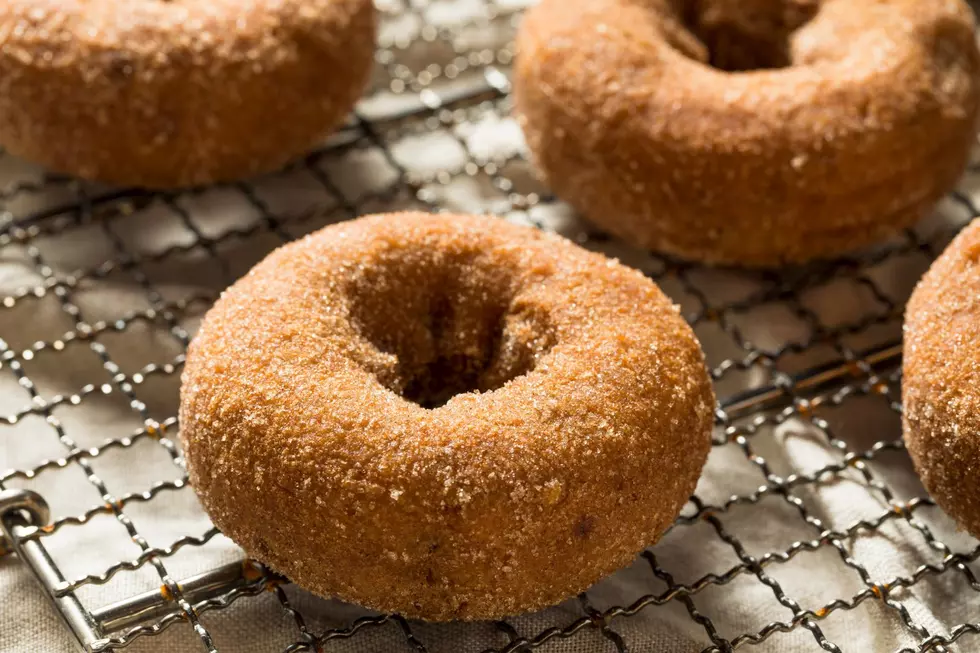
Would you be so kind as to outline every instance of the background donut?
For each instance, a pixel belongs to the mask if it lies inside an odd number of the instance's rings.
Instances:
[[[0,4],[0,144],[10,152],[59,172],[114,184],[159,187],[187,186],[240,178],[275,169],[313,146],[342,120],[365,87],[373,58],[375,11],[371,0],[281,0],[188,2],[89,0],[13,0]]]
[[[915,222],[955,182],[964,167],[975,128],[980,92],[980,60],[974,38],[974,16],[963,0],[862,2],[847,0],[713,0],[698,2],[678,0],[546,0],[526,13],[519,35],[513,93],[532,155],[553,190],[603,229],[641,245],[681,257],[719,264],[769,266],[835,255],[866,245]]]
[[[935,262],[916,288],[907,306],[903,365],[903,419],[906,444],[925,487],[945,511],[974,536],[980,536],[980,439],[980,222],[974,220],[949,246]]]

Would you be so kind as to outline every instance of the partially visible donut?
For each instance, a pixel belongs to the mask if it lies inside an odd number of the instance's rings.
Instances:
[[[972,12],[963,0],[577,0],[544,0],[526,14],[520,30],[514,84],[516,105],[533,158],[554,191],[602,228],[644,246],[682,257],[718,264],[771,266],[836,255],[869,244],[916,221],[959,178],[973,140],[980,93],[980,66]]]
[[[906,310],[902,386],[905,441],[923,484],[939,505],[965,529],[980,538],[980,221],[973,221],[948,247],[919,282],[910,299]]]
[[[274,252],[223,295],[208,314],[188,352],[181,394],[181,438],[192,484],[215,524],[249,553],[313,592],[423,619],[491,619],[556,603],[624,565],[670,525],[693,490],[709,449],[714,397],[698,342],[669,300],[641,273],[552,235],[492,218],[407,213],[374,216],[332,226]]]
[[[305,152],[342,121],[366,85],[373,59],[375,11],[371,0],[210,0],[191,2],[183,0],[6,0],[0,4],[0,144],[10,152],[60,172],[105,182],[148,187],[188,186],[238,178],[272,170]]]

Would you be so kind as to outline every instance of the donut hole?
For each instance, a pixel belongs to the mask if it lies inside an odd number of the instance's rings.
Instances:
[[[784,68],[792,65],[791,35],[814,18],[820,7],[820,0],[673,0],[673,9],[688,32],[703,46],[704,52],[697,57],[716,69],[733,72]]]
[[[351,321],[362,340],[360,363],[386,388],[407,400],[429,409],[438,408],[462,393],[493,391],[533,370],[538,361],[553,346],[553,332],[544,309],[518,292],[517,274],[503,266],[494,266],[479,256],[465,256],[453,261],[439,260],[436,255],[422,254],[422,260],[410,254],[367,265],[352,290]]]

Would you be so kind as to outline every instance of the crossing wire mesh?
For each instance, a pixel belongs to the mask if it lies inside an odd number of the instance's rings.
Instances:
[[[53,504],[50,523],[17,528],[17,545],[40,544],[50,553],[54,575],[42,580],[63,611],[69,598],[95,636],[81,642],[88,651],[109,650],[184,631],[202,650],[219,650],[228,625],[213,617],[240,600],[285,617],[260,633],[273,651],[321,651],[344,642],[381,650],[450,651],[463,640],[480,650],[514,653],[536,650],[647,650],[650,628],[682,632],[687,651],[720,652],[739,650],[849,650],[852,634],[873,622],[891,633],[880,649],[908,652],[971,650],[980,645],[980,587],[975,572],[980,546],[955,528],[918,485],[901,441],[899,376],[902,309],[913,284],[959,228],[977,215],[975,170],[922,224],[862,255],[788,270],[755,273],[711,270],[632,249],[580,221],[533,177],[511,109],[508,72],[521,2],[385,0],[373,86],[347,124],[324,145],[284,171],[244,183],[167,194],[105,187],[56,176],[6,156],[0,159],[2,226],[0,233],[0,464],[0,489],[33,488]],[[646,271],[681,307],[705,347],[720,402],[712,452],[703,482],[661,544],[642,553],[633,566],[555,610],[492,624],[433,626],[312,598],[256,563],[238,561],[240,553],[207,522],[189,489],[176,436],[179,377],[188,340],[216,294],[274,247],[330,223],[370,212],[409,208],[486,212],[558,232]],[[829,574],[846,593],[818,596]],[[881,564],[897,550],[911,566]]]

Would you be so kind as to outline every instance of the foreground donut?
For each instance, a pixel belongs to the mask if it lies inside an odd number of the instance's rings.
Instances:
[[[313,592],[425,620],[490,619],[557,603],[624,565],[668,528],[693,490],[709,449],[713,395],[697,340],[666,297],[642,274],[557,237],[492,218],[405,213],[374,216],[330,227],[275,252],[225,293],[207,316],[188,352],[181,395],[181,437],[192,483],[214,523],[249,553]]]
[[[90,0],[8,0],[0,4],[0,144],[8,151],[60,172],[111,183],[149,187],[174,187],[234,179],[272,170],[303,153],[342,121],[366,85],[373,55],[375,11],[371,0],[208,0],[197,2]]]
[[[939,505],[965,529],[975,536],[980,536],[980,476],[977,472],[980,461],[980,221],[974,221],[949,246],[920,281],[907,305],[903,365],[903,416],[906,445],[924,485]]]
[[[971,10],[963,0],[857,2],[844,0],[544,0],[526,14],[519,34],[514,86],[516,105],[533,158],[554,191],[602,228],[639,244],[686,258],[721,264],[769,266],[829,256],[861,247],[914,222],[956,181],[966,162],[976,123],[980,69]]]

